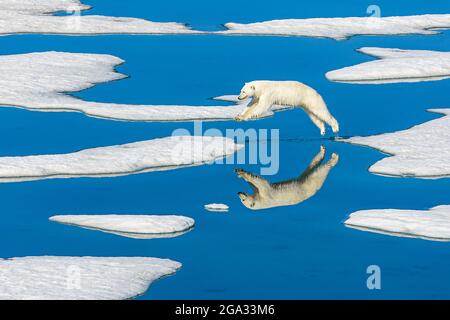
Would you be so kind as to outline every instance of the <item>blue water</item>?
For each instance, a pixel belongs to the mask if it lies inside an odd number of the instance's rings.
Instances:
[[[204,299],[251,298],[255,299],[350,298],[372,299],[387,298],[450,298],[450,244],[381,235],[348,229],[342,223],[350,212],[363,209],[380,208],[425,209],[449,202],[449,180],[402,179],[377,176],[369,173],[366,168],[384,156],[376,150],[334,142],[320,137],[318,131],[302,111],[288,111],[267,119],[248,123],[214,122],[204,124],[204,128],[279,128],[282,141],[280,145],[280,172],[268,180],[279,181],[296,177],[305,169],[322,144],[326,147],[328,158],[333,151],[340,155],[340,163],[331,172],[324,186],[314,197],[299,205],[252,212],[241,205],[237,191],[250,191],[245,182],[234,175],[235,165],[213,165],[111,178],[58,179],[20,183],[0,184],[2,222],[0,228],[1,257],[40,255],[149,256],[169,258],[183,263],[183,268],[176,274],[155,283],[141,299]],[[325,97],[332,112],[341,123],[341,136],[366,135],[398,130],[438,117],[425,109],[447,107],[450,80],[409,84],[359,85],[331,83],[323,76],[326,71],[372,59],[354,51],[363,46],[395,47],[409,49],[450,50],[450,34],[446,32],[437,36],[355,37],[347,41],[285,37],[162,36],[121,36],[73,37],[33,35],[0,37],[1,55],[49,50],[113,54],[127,61],[117,69],[131,78],[97,86],[74,95],[84,99],[122,103],[213,105],[209,97],[225,94],[236,94],[244,82],[259,79],[303,81],[316,88]],[[86,148],[119,144],[171,135],[173,130],[179,128],[193,129],[193,123],[128,123],[89,118],[78,113],[42,113],[10,108],[0,108],[1,127],[0,156],[74,152]],[[85,0],[95,6],[91,13],[141,17],[156,21],[179,21],[204,30],[218,30],[227,21],[248,22],[279,18],[349,16],[364,16],[368,4],[357,1],[314,1],[307,4],[296,0],[245,2],[235,0],[223,1],[115,1]],[[114,213],[176,213],[196,218],[195,230],[176,239],[136,240],[49,222],[48,216],[67,213],[101,214]],[[450,4],[442,2],[393,1],[377,1],[384,15],[396,15],[450,12]],[[382,289],[371,291],[366,288],[366,267],[375,264],[382,269]],[[203,205],[212,202],[226,203],[232,208],[227,215],[204,212]],[[244,169],[258,173],[260,165],[243,165]]]

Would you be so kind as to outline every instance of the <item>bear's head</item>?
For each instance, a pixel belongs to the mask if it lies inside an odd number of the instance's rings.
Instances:
[[[246,83],[243,88],[242,88],[239,96],[238,97],[239,100],[243,100],[254,96],[255,95],[255,91],[256,89],[254,84],[252,83]]]
[[[253,195],[250,195],[244,192],[238,192],[239,197],[244,206],[245,206],[250,209],[253,209],[255,205],[255,199]]]

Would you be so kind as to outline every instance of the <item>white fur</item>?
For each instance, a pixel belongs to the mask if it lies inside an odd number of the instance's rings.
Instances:
[[[308,115],[314,124],[320,129],[321,135],[325,135],[325,123],[331,126],[334,133],[339,132],[339,125],[335,118],[330,113],[322,97],[312,88],[302,83],[295,81],[253,81],[244,85],[239,96],[240,100],[252,97],[253,99],[246,110],[235,119],[239,121],[244,120],[255,119],[273,114],[270,110],[273,105],[282,105],[302,108]]]
[[[240,169],[236,170],[238,176],[248,182],[254,191],[253,195],[239,191],[239,196],[243,205],[252,210],[257,210],[283,206],[296,205],[314,196],[322,187],[330,171],[338,162],[339,157],[334,152],[331,157],[327,162],[323,163],[325,156],[325,148],[322,146],[319,153],[315,156],[306,170],[299,177],[286,181],[276,183],[272,183],[261,177],[244,171]]]

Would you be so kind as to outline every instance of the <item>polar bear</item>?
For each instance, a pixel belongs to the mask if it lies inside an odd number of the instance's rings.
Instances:
[[[275,183],[271,183],[259,176],[247,172],[241,169],[236,170],[237,175],[250,184],[255,194],[251,195],[240,191],[238,194],[243,205],[250,209],[255,210],[266,209],[275,207],[296,205],[314,196],[322,187],[330,171],[338,163],[339,157],[336,153],[333,153],[329,161],[323,164],[322,163],[325,157],[325,148],[321,146],[319,153],[315,156],[306,170],[297,178],[286,181]]]
[[[240,93],[238,99],[243,100],[249,98],[253,98],[246,109],[239,115],[234,120],[241,121],[267,116],[273,114],[270,110],[273,105],[282,105],[302,108],[308,115],[312,121],[320,130],[321,135],[325,135],[325,123],[330,125],[334,133],[339,132],[339,125],[336,119],[330,113],[322,97],[312,88],[302,83],[295,81],[254,81],[245,84]]]

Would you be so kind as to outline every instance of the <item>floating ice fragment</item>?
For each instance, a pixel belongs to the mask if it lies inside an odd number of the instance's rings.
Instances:
[[[351,214],[349,218],[345,221],[345,225],[352,228],[373,232],[403,237],[408,237],[419,238],[438,241],[450,241],[450,205],[435,207],[427,211],[411,210],[395,210],[391,209],[381,210],[369,210],[359,211]]]
[[[378,58],[380,60],[371,61],[329,72],[325,75],[330,81],[364,84],[371,84],[392,83],[429,81],[442,80],[450,77],[450,52],[446,52],[419,50],[408,50],[370,47],[358,49],[358,51]]]
[[[110,233],[126,237],[138,239],[169,238],[178,236],[188,232],[194,227],[194,220],[190,218],[182,216],[166,215],[59,215],[48,218],[52,221]]]
[[[229,210],[229,206],[225,205],[227,204],[223,204],[211,203],[213,204],[208,204],[203,207],[208,211],[217,212],[226,212]]]
[[[365,137],[355,137],[339,140],[354,144],[368,146],[392,155],[379,161],[370,167],[369,171],[377,174],[389,176],[411,177],[424,178],[442,178],[450,176],[450,109],[431,109],[428,111],[445,114],[445,116],[413,127],[406,130]]]
[[[66,154],[42,155],[7,157],[0,157],[0,182],[12,182],[55,178],[116,176],[163,170],[169,170],[189,166],[204,164],[231,155],[244,146],[235,143],[230,138],[206,136],[173,136],[164,138],[111,146],[94,148]]]
[[[7,259],[0,259],[0,300],[113,300],[133,298],[144,293],[153,282],[163,277],[174,273],[181,267],[180,263],[174,261],[154,258],[134,257],[63,257],[42,256],[38,257],[26,257]]]

